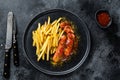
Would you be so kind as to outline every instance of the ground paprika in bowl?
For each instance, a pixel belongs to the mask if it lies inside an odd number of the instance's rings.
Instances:
[[[102,28],[106,28],[110,26],[112,21],[111,17],[108,11],[106,10],[98,10],[95,15],[97,24]]]

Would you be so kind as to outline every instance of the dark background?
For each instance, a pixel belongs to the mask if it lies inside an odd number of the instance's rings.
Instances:
[[[11,75],[10,80],[120,80],[120,0],[0,0],[0,80],[3,80],[2,74],[3,70],[4,56],[4,47],[6,36],[6,25],[7,15],[9,11],[13,11],[17,21],[18,33],[17,37],[18,41],[19,52],[20,58],[20,65],[17,69],[13,64],[13,61],[11,60]],[[26,60],[24,51],[23,50],[22,42],[23,34],[25,30],[26,26],[35,15],[44,11],[52,9],[54,9],[57,8],[68,10],[78,15],[87,25],[89,29],[91,34],[92,44],[90,53],[87,59],[83,65],[78,69],[72,73],[67,75],[61,76],[52,76],[44,74],[43,73],[38,71],[33,67],[32,67],[30,63]],[[113,21],[112,26],[106,30],[101,30],[103,29],[99,28],[95,21],[95,11],[102,8],[104,8],[109,11],[112,17]],[[11,59],[13,59],[12,55]]]

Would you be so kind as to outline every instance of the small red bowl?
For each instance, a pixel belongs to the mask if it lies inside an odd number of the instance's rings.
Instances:
[[[99,9],[101,10],[97,10],[95,14],[95,18],[96,22],[100,27],[101,28],[107,28],[111,25],[112,21],[111,15],[110,14],[107,10],[103,9]],[[98,18],[98,16],[101,17],[101,20],[105,19],[105,18],[106,17],[102,16],[106,14],[108,16],[105,16],[109,18],[109,23],[108,20],[107,22],[104,26],[103,24],[105,23],[101,24]],[[107,21],[106,20],[105,20],[103,21],[102,22]],[[103,13],[104,13],[105,14],[103,14]]]

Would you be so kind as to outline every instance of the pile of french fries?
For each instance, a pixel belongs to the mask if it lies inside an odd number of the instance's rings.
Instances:
[[[57,46],[58,48],[58,43],[60,39],[61,35],[62,36],[64,32],[60,27],[59,28],[60,22],[62,19],[61,17],[57,19],[52,22],[50,21],[50,17],[48,17],[48,21],[46,22],[45,20],[45,22],[42,26],[39,22],[38,24],[38,28],[36,30],[32,31],[33,46],[37,48],[36,49],[37,61],[40,61],[40,59],[49,61],[50,59],[50,55],[55,53]]]

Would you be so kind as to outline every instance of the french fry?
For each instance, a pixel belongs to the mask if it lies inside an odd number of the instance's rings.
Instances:
[[[42,51],[40,55],[38,57],[37,61],[39,61],[44,53],[46,49],[49,37],[48,37],[43,46],[41,50],[39,51]]]
[[[35,37],[34,39],[35,35],[34,31],[32,32],[33,38],[32,36],[33,40],[33,44],[31,45],[35,46]]]
[[[47,61],[49,61],[49,45],[48,43],[47,50]]]
[[[59,39],[60,41],[60,39],[64,32],[64,30],[60,33],[58,41]]]
[[[57,21],[58,24],[62,18],[60,17]]]
[[[53,26],[57,21],[58,20],[56,20],[52,22],[51,25]]]
[[[42,55],[42,60],[45,60],[45,55]]]
[[[32,32],[32,36],[33,42],[32,46],[36,47],[37,62],[38,61],[42,58],[42,60],[44,60],[49,61],[51,53],[52,54],[54,54],[58,45],[59,40],[62,35],[63,35],[64,31],[59,27],[60,25],[60,23],[59,23],[62,19],[61,17],[55,20],[51,23],[50,24],[51,20],[51,19],[48,15],[48,19],[47,23],[45,20],[45,22],[42,26],[39,22],[38,25],[38,26],[37,30],[33,31]]]
[[[50,24],[50,17],[48,15],[48,24]]]

